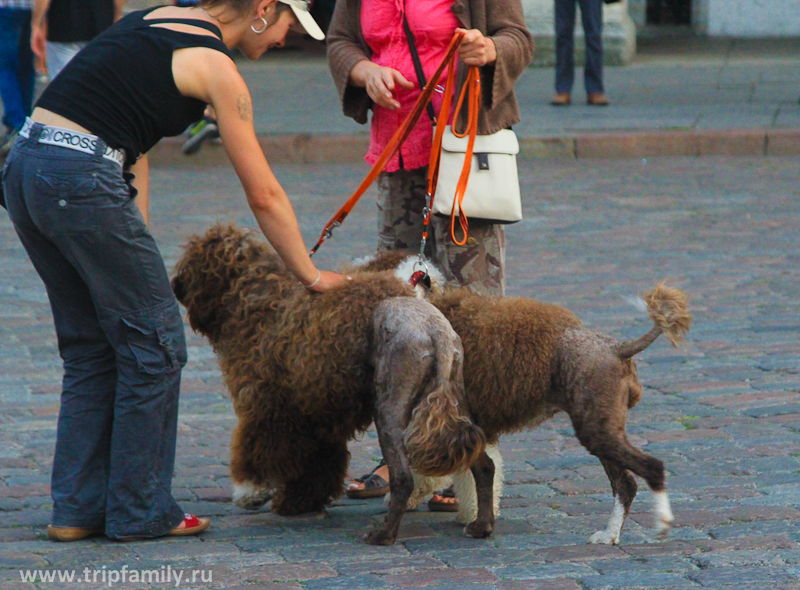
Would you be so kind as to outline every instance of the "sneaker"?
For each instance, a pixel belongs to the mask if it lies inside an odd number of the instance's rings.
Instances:
[[[199,151],[204,141],[218,139],[220,138],[219,130],[216,121],[208,117],[204,117],[192,127],[189,133],[189,137],[184,143],[182,147],[182,152],[186,155],[191,155]]]
[[[10,131],[2,141],[2,145],[0,145],[0,156],[5,157],[8,155],[12,148],[15,141],[18,136],[19,130],[15,128],[15,130]]]

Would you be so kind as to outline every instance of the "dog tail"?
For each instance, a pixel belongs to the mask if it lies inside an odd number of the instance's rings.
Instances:
[[[463,389],[462,364],[463,355],[460,349],[454,350],[441,346],[436,346],[436,382],[433,391],[424,396],[413,412],[410,422],[405,431],[405,447],[411,466],[420,474],[431,477],[440,477],[471,466],[486,448],[486,438],[482,429],[473,423],[467,415],[466,400]]]
[[[648,333],[637,339],[619,344],[617,352],[620,359],[630,358],[647,348],[661,333],[665,334],[675,348],[683,342],[693,320],[692,315],[688,312],[686,295],[678,289],[666,286],[665,281],[661,281],[654,290],[646,293],[643,297],[647,307],[649,317],[656,324]]]

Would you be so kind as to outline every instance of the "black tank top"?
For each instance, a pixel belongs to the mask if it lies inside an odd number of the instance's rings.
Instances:
[[[198,99],[182,96],[175,84],[172,71],[172,58],[174,50],[190,47],[208,47],[232,56],[231,52],[221,40],[221,31],[214,24],[192,19],[143,19],[156,8],[132,12],[92,41],[68,63],[58,76],[46,87],[36,105],[69,119],[103,139],[110,147],[126,151],[126,168],[165,136],[176,136],[201,117],[206,104]],[[179,32],[151,25],[167,23],[194,25],[214,33],[217,37]]]

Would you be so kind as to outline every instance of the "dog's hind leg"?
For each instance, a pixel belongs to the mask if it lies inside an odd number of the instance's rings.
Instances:
[[[621,436],[595,432],[590,436],[573,420],[578,438],[583,445],[592,454],[598,457],[604,465],[613,464],[617,470],[628,470],[641,477],[646,481],[653,493],[655,501],[655,526],[657,536],[664,538],[669,535],[674,521],[674,517],[671,511],[665,485],[666,475],[664,463],[658,459],[644,453],[631,445],[623,434]],[[619,499],[620,507],[627,513],[624,507],[625,498],[621,495],[617,496],[618,490],[615,490],[615,499]],[[616,478],[622,485],[619,490],[624,489],[625,480]]]
[[[631,473],[624,469],[619,468],[615,463],[601,458],[602,463],[611,484],[614,500],[614,507],[606,529],[595,533],[590,537],[589,542],[595,544],[614,545],[618,543],[621,530],[637,491],[637,484]]]
[[[464,534],[477,538],[485,538],[491,535],[494,530],[495,517],[493,507],[493,494],[495,470],[494,463],[485,450],[471,466],[471,471],[474,478],[478,507],[476,520],[466,526]]]
[[[666,474],[663,462],[640,451],[624,440],[617,452],[617,461],[620,466],[631,471],[645,480],[653,493],[655,505],[655,528],[657,536],[665,539],[671,531],[674,520],[665,486]]]

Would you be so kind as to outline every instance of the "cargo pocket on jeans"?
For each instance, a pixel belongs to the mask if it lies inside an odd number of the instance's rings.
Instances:
[[[155,375],[172,373],[178,371],[186,364],[187,358],[183,323],[176,303],[133,313],[121,317],[125,330],[128,346],[140,370],[146,374]]]

